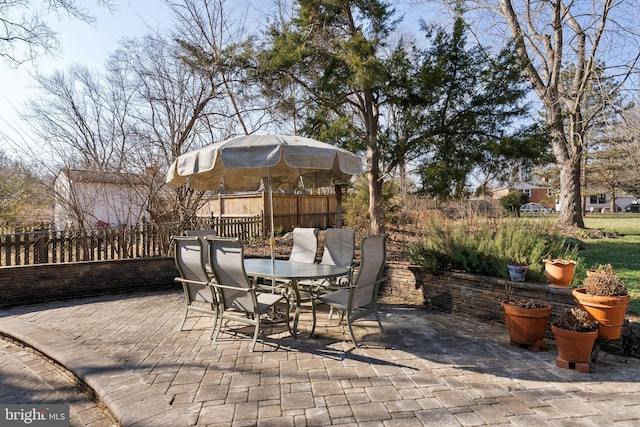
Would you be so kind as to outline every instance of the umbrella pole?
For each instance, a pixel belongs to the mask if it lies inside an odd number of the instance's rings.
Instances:
[[[268,189],[269,193],[270,213],[270,236],[269,241],[271,252],[271,257],[272,265],[276,264],[275,263],[275,246],[274,227],[274,223],[273,200],[271,179],[270,168],[268,168]]]

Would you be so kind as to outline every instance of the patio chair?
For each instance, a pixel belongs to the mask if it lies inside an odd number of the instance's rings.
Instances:
[[[303,280],[299,282],[299,286],[316,295],[333,291],[341,287],[348,286],[351,282],[353,267],[353,263],[355,252],[355,236],[356,230],[352,228],[330,228],[325,231],[324,248],[320,264],[333,265],[348,268],[350,272],[346,275],[341,277],[316,281]],[[328,317],[331,318],[333,312],[332,308]]]
[[[356,230],[352,228],[330,228],[325,231],[325,244],[320,264],[334,265],[342,267],[349,268],[349,274],[345,276],[330,280],[323,281],[319,285],[326,289],[334,289],[338,287],[348,285],[351,281],[355,251],[355,236]]]
[[[210,261],[215,279],[210,285],[215,288],[219,303],[219,314],[217,323],[214,330],[213,339],[215,343],[222,329],[224,319],[246,324],[254,327],[253,339],[250,348],[250,352],[254,351],[261,325],[261,316],[279,302],[286,302],[287,312],[285,316],[289,317],[290,306],[284,295],[280,293],[260,292],[246,274],[244,266],[244,252],[242,243],[237,239],[217,239],[208,237],[210,253]]]
[[[203,230],[185,230],[184,232],[185,236],[198,237],[204,240],[208,236],[213,237],[217,236],[216,230],[212,229],[205,229]],[[207,271],[211,276],[211,271],[209,265],[208,266],[209,260],[209,252],[207,248],[207,242],[203,240],[204,244],[205,242],[203,253],[203,261],[207,267]]]
[[[382,333],[384,331],[378,312],[378,294],[380,284],[387,280],[382,275],[386,258],[386,235],[370,235],[363,238],[360,246],[361,256],[360,265],[356,274],[351,283],[348,287],[319,296],[319,300],[329,305],[329,307],[341,313],[340,322],[346,319],[350,334],[356,348],[358,347],[353,330],[353,322],[374,313]]]
[[[206,252],[203,240],[197,237],[174,236],[171,239],[173,247],[175,263],[181,277],[176,277],[175,281],[181,283],[183,288],[185,301],[185,312],[182,324],[179,330],[182,330],[190,312],[195,312],[212,316],[215,324],[218,314],[217,300],[214,289],[210,285],[210,276],[207,271],[204,253]]]
[[[315,263],[318,246],[318,228],[304,228],[296,227],[293,231],[293,247],[289,259],[290,261],[306,263]]]
[[[318,228],[305,228],[297,227],[292,230],[293,242],[293,246],[289,257],[289,261],[304,263],[315,263],[318,246]],[[267,283],[260,285],[261,289],[269,289],[273,292],[275,292],[289,282],[278,280],[273,280],[270,285]]]

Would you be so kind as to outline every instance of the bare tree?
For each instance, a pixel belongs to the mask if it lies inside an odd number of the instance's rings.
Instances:
[[[38,76],[42,96],[30,101],[27,117],[41,144],[41,153],[50,150],[50,157],[58,160],[49,167],[121,172],[132,172],[143,178],[148,186],[130,185],[130,192],[146,192],[135,198],[147,200],[147,209],[153,219],[190,218],[200,202],[201,193],[194,193],[185,189],[178,192],[176,201],[166,204],[166,190],[163,186],[162,166],[167,165],[183,150],[197,148],[212,140],[216,129],[213,117],[219,108],[208,104],[219,96],[220,88],[211,79],[195,70],[181,59],[178,45],[158,35],[150,35],[143,38],[123,41],[120,48],[108,58],[103,71],[91,71],[81,66],[71,67],[67,72],[57,71],[50,76]]]
[[[34,60],[40,52],[51,53],[59,49],[60,45],[57,35],[47,22],[47,18],[54,14],[58,16],[64,15],[91,24],[95,19],[88,10],[78,5],[75,0],[7,0],[0,2],[0,56],[9,64],[16,67],[24,62]],[[113,10],[112,0],[97,0],[98,5],[105,7],[109,10]]]
[[[617,145],[616,150],[621,153],[623,160],[623,166],[620,168],[625,177],[623,188],[626,192],[633,194],[636,198],[640,198],[640,107],[636,107],[623,113],[623,119],[620,124],[616,129],[616,140],[619,141]]]
[[[222,2],[187,2],[172,4],[177,20],[175,35],[169,38],[161,34],[149,35],[143,38],[123,41],[120,48],[106,59],[104,71],[91,71],[81,66],[70,67],[67,72],[57,71],[48,76],[38,76],[41,92],[40,98],[30,100],[27,116],[40,143],[40,151],[50,153],[47,157],[55,159],[53,168],[80,168],[103,171],[134,172],[148,183],[146,198],[152,220],[189,220],[198,208],[202,194],[185,188],[170,192],[163,184],[164,170],[181,153],[236,134],[253,132],[263,122],[249,91],[243,59],[243,42],[233,43],[231,35],[241,36],[242,30],[231,31],[232,20],[222,12]]]
[[[581,166],[585,145],[585,139],[590,123],[606,105],[586,111],[583,107],[596,67],[600,64],[606,64],[605,73],[616,78],[621,88],[627,85],[631,74],[638,71],[637,64],[640,57],[640,30],[637,12],[640,6],[636,0],[577,2],[552,1],[548,2],[527,2],[477,0],[470,3],[479,6],[475,28],[476,33],[485,37],[492,31],[506,28],[510,35],[500,34],[514,40],[528,80],[543,106],[545,120],[550,129],[553,151],[559,171],[560,185],[560,225],[583,227],[581,192]],[[572,66],[570,76],[562,76],[568,64]],[[499,22],[484,15],[482,11],[489,11]]]
[[[126,169],[127,154],[129,147],[129,130],[126,125],[130,101],[128,97],[122,93],[121,87],[112,84],[113,80],[100,73],[90,71],[86,66],[74,65],[66,71],[55,71],[50,76],[37,75],[41,96],[28,100],[27,111],[24,115],[40,145],[40,153],[48,153],[67,167],[106,171],[114,171]],[[45,161],[41,166],[59,168],[60,164],[50,165]]]
[[[196,70],[184,61],[179,46],[158,35],[150,35],[143,38],[123,42],[122,47],[109,58],[107,66],[113,78],[125,82],[127,95],[131,97],[134,106],[129,113],[131,122],[136,124],[131,126],[132,137],[137,143],[127,152],[129,168],[149,175],[147,182],[161,182],[163,166],[171,164],[174,158],[184,151],[197,148],[218,138],[229,130],[224,126],[220,127],[226,116],[222,112],[227,108],[218,99],[225,94],[222,85]],[[158,196],[166,190],[160,183],[150,192],[150,200],[156,200],[156,209],[152,209],[152,218],[157,219],[170,213],[181,221],[191,217],[199,205],[202,194],[180,189],[174,193],[175,202],[167,204],[160,202],[163,198]]]
[[[198,140],[174,140],[169,153],[173,158],[167,160],[165,164],[171,164],[173,159],[186,151],[208,143],[220,141],[239,134],[250,134],[269,127],[272,122],[268,109],[262,104],[263,100],[258,91],[256,82],[250,78],[251,36],[256,29],[250,30],[245,27],[246,9],[249,2],[234,2],[227,7],[228,2],[224,0],[184,0],[168,2],[176,20],[174,38],[179,45],[178,56],[190,70],[194,77],[200,80],[203,87],[208,87],[211,91],[206,112],[202,118],[202,123],[209,132],[204,132]],[[203,193],[182,187],[176,189],[173,207],[181,221],[188,221],[193,215]],[[189,130],[183,123],[182,130]]]
[[[204,0],[168,1],[175,17],[177,29],[174,36],[182,48],[184,60],[197,71],[208,78],[219,88],[223,97],[218,108],[219,114],[216,118],[219,129],[227,132],[227,136],[253,133],[257,130],[269,127],[272,121],[258,89],[257,83],[250,76],[254,51],[252,47],[253,37],[258,28],[248,28],[246,22],[250,1]]]

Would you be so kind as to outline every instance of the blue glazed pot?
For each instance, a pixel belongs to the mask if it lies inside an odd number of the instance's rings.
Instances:
[[[526,277],[528,266],[524,265],[507,265],[511,281],[516,282],[524,282]]]

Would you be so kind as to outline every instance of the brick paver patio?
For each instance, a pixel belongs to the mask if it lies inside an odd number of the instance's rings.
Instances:
[[[182,296],[179,291],[83,299],[0,311],[0,333],[41,351],[65,367],[92,388],[100,402],[124,425],[151,426],[197,425],[202,426],[295,426],[354,425],[362,426],[603,425],[640,425],[640,360],[601,353],[589,375],[555,366],[556,350],[550,339],[547,352],[534,353],[510,346],[505,326],[494,326],[424,309],[392,306],[383,307],[384,334],[380,334],[374,320],[354,329],[365,345],[355,350],[346,331],[329,323],[326,312],[320,313],[316,339],[291,339],[282,324],[270,325],[253,353],[248,352],[249,339],[238,339],[226,334],[218,344],[210,342],[210,317],[189,318],[184,332],[179,330],[183,314]],[[0,342],[0,403],[41,402],[70,402],[72,425],[111,426],[105,412],[75,386],[72,379],[43,358],[5,339]]]

